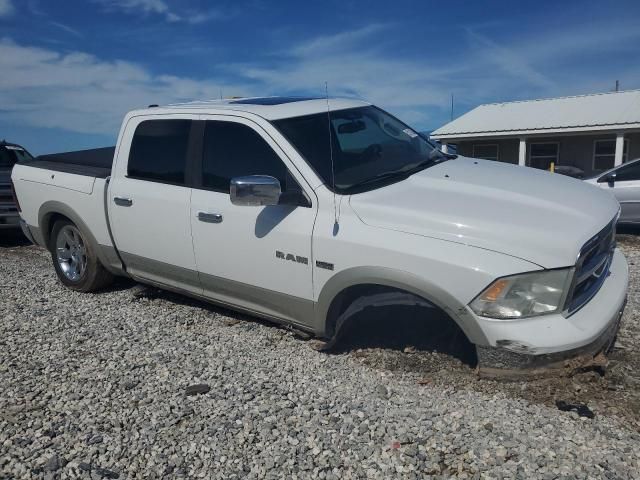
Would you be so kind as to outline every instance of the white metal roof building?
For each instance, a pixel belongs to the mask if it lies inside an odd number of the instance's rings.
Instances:
[[[610,168],[625,161],[640,157],[640,89],[578,96],[481,105],[431,133],[431,138],[441,141],[446,150],[448,143],[455,143],[460,154],[548,169],[550,163],[577,167],[589,174]]]

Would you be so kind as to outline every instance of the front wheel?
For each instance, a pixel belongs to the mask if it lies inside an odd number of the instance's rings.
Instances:
[[[87,242],[78,228],[71,222],[67,220],[59,220],[53,226],[50,242],[50,249],[55,269],[59,279],[64,285],[73,290],[84,292],[94,291],[106,286],[112,281],[113,277],[101,264],[91,244]]]

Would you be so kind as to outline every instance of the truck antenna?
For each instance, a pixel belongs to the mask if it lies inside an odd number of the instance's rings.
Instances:
[[[329,137],[329,146],[331,166],[332,182],[333,199],[334,213],[334,235],[338,232],[338,220],[335,186],[335,173],[333,153],[332,142],[332,135],[331,120],[329,99],[328,92],[328,84],[325,80],[325,93],[327,108],[328,129]]]

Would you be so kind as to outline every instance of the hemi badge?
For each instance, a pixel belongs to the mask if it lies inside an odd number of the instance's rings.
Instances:
[[[332,263],[324,262],[320,261],[316,261],[316,265],[317,267],[329,270],[334,270],[334,264]]]

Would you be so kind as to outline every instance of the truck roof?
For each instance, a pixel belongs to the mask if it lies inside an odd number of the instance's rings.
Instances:
[[[7,142],[6,140],[2,140],[1,142],[0,140],[0,147],[15,147],[25,150],[23,146],[13,143]]]
[[[130,112],[130,115],[168,113],[176,113],[196,109],[201,113],[222,113],[230,111],[235,111],[251,113],[262,117],[268,120],[274,120],[327,112],[327,97],[318,97],[272,96],[270,97],[246,97],[172,104],[159,106],[151,106],[147,108]],[[362,100],[340,97],[328,97],[330,111],[339,110],[372,105]]]

